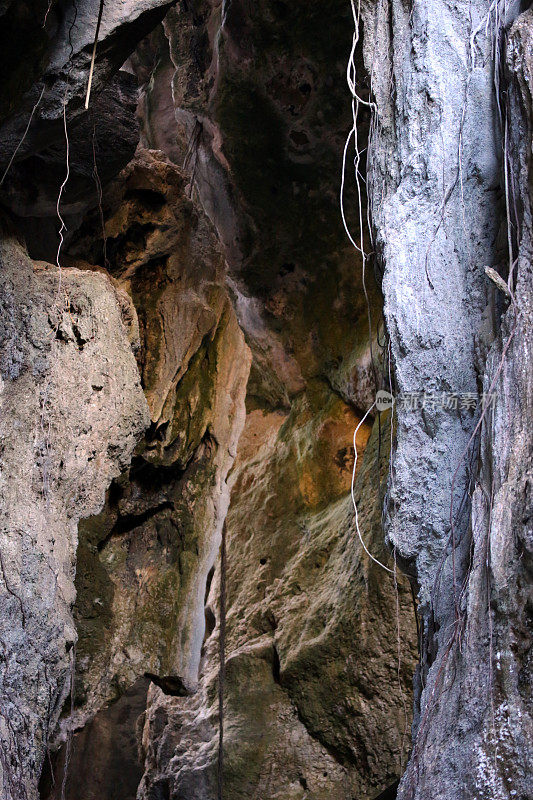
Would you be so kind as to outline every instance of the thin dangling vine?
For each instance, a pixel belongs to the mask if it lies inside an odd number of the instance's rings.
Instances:
[[[223,800],[224,790],[223,784],[224,728],[224,695],[225,673],[225,650],[226,628],[226,585],[227,563],[226,543],[227,535],[226,521],[222,528],[222,535],[220,561],[220,590],[219,609],[220,613],[219,632],[219,665],[218,688],[219,731],[218,752],[217,775],[217,800]]]

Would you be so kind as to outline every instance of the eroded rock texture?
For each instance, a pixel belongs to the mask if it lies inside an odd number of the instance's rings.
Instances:
[[[162,18],[172,3],[161,0],[129,0],[120,3],[106,2],[103,9],[89,110],[85,110],[84,103],[100,4],[100,0],[21,0],[0,8],[0,68],[2,76],[0,97],[0,198],[17,216],[17,228],[24,232],[31,256],[54,261],[58,243],[56,205],[60,186],[69,172],[62,196],[62,214],[67,222],[67,239],[80,222],[86,210],[97,205],[99,189],[118,173],[133,157],[139,136],[135,118],[137,83],[133,76],[120,69],[137,44]]]
[[[530,602],[531,524],[528,506],[531,437],[523,425],[530,414],[528,380],[531,288],[530,257],[531,62],[530,14],[522,18],[510,34],[509,65],[512,73],[507,102],[493,90],[504,85],[497,54],[518,7],[480,2],[467,6],[420,2],[409,8],[395,2],[365,7],[366,60],[377,102],[376,130],[371,149],[371,200],[373,220],[384,272],[383,289],[397,392],[472,393],[477,410],[466,413],[438,404],[412,410],[404,404],[400,409],[387,508],[387,537],[409,569],[415,571],[420,589],[423,652],[418,678],[413,755],[399,791],[399,798],[529,797],[526,775],[531,773],[531,708],[529,702]],[[509,165],[510,253],[506,249],[505,181],[502,171],[502,152],[513,142]],[[486,266],[503,275],[517,298],[506,313],[506,298],[487,281]],[[480,395],[495,389],[494,408],[484,416],[479,441]]]
[[[237,441],[244,423],[244,400],[251,359],[224,286],[224,262],[212,227],[201,210],[185,196],[185,177],[158,152],[141,152],[106,193],[104,215],[107,267],[116,284],[126,288],[138,309],[140,342],[137,359],[151,415],[151,425],[128,470],[110,486],[104,511],[80,526],[75,614],[78,632],[75,709],[68,726],[79,727],[109,702],[117,702],[146,676],[172,696],[195,692],[205,625],[204,607],[207,579],[215,560],[229,500],[226,478],[236,454]],[[96,739],[100,736],[107,712],[101,712],[87,731],[74,738],[67,797],[85,797],[84,792],[119,791],[120,757],[98,759]],[[99,214],[82,229],[77,249],[89,257],[91,247],[102,248]],[[89,773],[81,787],[77,778],[89,747],[97,766],[95,780]],[[125,737],[133,721],[115,716],[117,735]],[[63,755],[55,769],[59,775],[64,763]]]
[[[352,411],[338,399],[328,401],[326,391],[315,388],[312,398],[301,398],[290,413],[251,411],[239,446],[227,523],[227,667],[225,685],[225,792],[231,798],[372,798],[396,779],[408,750],[409,686],[416,655],[410,590],[402,580],[397,584],[364,556],[354,528],[351,500],[346,493],[352,470],[345,446],[356,422]],[[220,570],[216,568],[206,609],[214,630],[206,641],[199,693],[186,701],[160,696],[149,703],[143,737],[147,769],[139,792],[143,800],[161,796],[199,800],[215,797],[218,732],[217,700]],[[378,427],[376,423],[356,484],[355,496],[366,501],[359,521],[370,546],[383,558],[378,490]],[[387,429],[383,429],[381,479],[385,477]],[[358,447],[363,451],[370,429],[362,427]]]
[[[228,520],[229,579],[226,765],[226,789],[236,797],[372,796],[399,778],[408,747],[409,677],[414,661],[413,609],[407,588],[368,564],[354,531],[349,491],[353,429],[372,401],[376,376],[369,339],[375,346],[381,299],[374,286],[361,284],[359,259],[345,238],[338,211],[338,186],[349,111],[343,89],[344,63],[351,39],[351,12],[345,3],[187,3],[161,19],[173,4],[156,0],[104,5],[89,113],[82,108],[99,2],[40,4],[31,15],[28,4],[3,4],[6,112],[0,127],[1,199],[34,257],[56,258],[60,212],[68,227],[59,256],[65,285],[105,286],[127,326],[126,346],[141,412],[125,408],[124,448],[113,442],[113,416],[101,409],[114,462],[86,484],[99,502],[75,502],[80,539],[76,554],[75,524],[54,536],[70,582],[46,624],[59,614],[67,627],[73,685],[69,701],[64,640],[47,634],[50,651],[33,662],[46,676],[32,706],[35,728],[47,728],[21,761],[11,740],[5,754],[24,774],[33,795],[45,747],[53,751],[39,787],[44,798],[132,800],[141,775],[140,797],[214,797],[218,721],[216,708],[219,572],[213,570],[230,499],[228,477],[244,422],[247,391],[249,411]],[[386,436],[373,443],[356,487],[363,529],[381,558],[379,501],[386,473]],[[80,324],[73,290],[58,328],[59,339],[87,354],[91,335]],[[61,408],[74,405],[83,371],[63,363],[71,382],[63,388]],[[96,398],[106,398],[106,381],[98,373],[90,387]],[[107,375],[122,397],[120,358]],[[361,459],[371,428],[362,426],[357,444]],[[17,42],[28,58],[25,72],[12,52]],[[70,447],[79,446],[74,432],[64,429]],[[149,408],[150,424],[142,437],[147,418],[139,380]],[[140,761],[133,744],[142,730]],[[365,141],[368,116],[362,117],[361,142]],[[347,207],[355,205],[353,187],[347,191]],[[59,485],[57,503],[68,503]],[[136,78],[142,89],[138,108]]]
[[[59,275],[56,269],[33,264],[19,243],[9,235],[2,241],[0,270],[2,331],[1,346],[1,586],[2,597],[1,640],[2,705],[0,719],[1,752],[0,783],[5,800],[34,799],[47,745],[69,691],[76,636],[71,610],[75,595],[74,583],[78,520],[101,510],[109,482],[125,468],[149,418],[126,325],[132,307],[104,275],[73,271]]]
[[[348,241],[341,222],[338,199],[343,148],[351,117],[345,91],[345,65],[351,42],[352,23],[349,5],[342,0],[299,3],[279,2],[216,2],[196,0],[171,10],[163,22],[168,45],[161,34],[145,45],[138,73],[145,82],[141,102],[142,137],[150,147],[158,147],[187,169],[224,246],[237,315],[254,355],[248,395],[260,404],[288,407],[291,398],[304,389],[306,381],[319,376],[361,411],[371,404],[373,377],[370,361],[367,306],[362,285],[360,259]],[[367,280],[373,335],[381,312],[380,299],[373,281]],[[350,181],[346,199],[350,224],[356,223],[354,186]],[[360,142],[364,148],[369,115],[361,114]],[[146,79],[147,65],[151,65],[150,80]]]
[[[137,53],[133,64],[144,84],[141,117],[144,143],[164,149],[170,160],[184,162],[191,184],[214,223],[226,254],[237,317],[254,354],[248,390],[248,407],[267,406],[267,414],[251,411],[247,478],[237,478],[228,515],[229,552],[235,554],[228,580],[236,595],[229,616],[231,650],[227,695],[227,790],[231,796],[324,797],[329,793],[349,797],[355,790],[369,798],[399,777],[405,718],[397,676],[396,602],[393,583],[368,589],[369,598],[354,612],[362,582],[341,602],[349,566],[330,596],[328,589],[344,558],[351,567],[360,560],[361,548],[350,525],[351,434],[358,420],[346,400],[362,411],[371,404],[374,381],[368,341],[369,323],[357,256],[346,241],[338,210],[338,183],[349,109],[343,96],[344,56],[325,24],[333,22],[336,39],[350,45],[351,11],[343,4],[227,4],[194,3],[171,12],[163,23],[172,61],[160,30]],[[141,787],[142,797],[209,798],[215,793],[217,721],[216,717],[217,629],[207,640],[198,694],[189,700],[150,696],[143,739],[147,768]],[[401,682],[408,708],[405,678],[413,662],[414,618],[404,587],[400,612],[405,658]],[[379,684],[377,651],[387,651],[394,689],[384,698],[363,687],[367,670],[370,684]],[[375,603],[384,616],[383,637],[367,633],[366,616]],[[380,299],[368,283],[373,336]],[[208,616],[215,625],[218,574],[211,587]],[[379,489],[369,481],[361,495],[373,508]],[[350,641],[358,640],[362,653],[350,660]],[[314,587],[320,569],[324,569],[324,583]],[[346,703],[336,703],[336,692],[346,693]],[[386,717],[387,734],[375,737]],[[364,691],[371,697],[367,714]],[[254,447],[262,454],[254,463]]]
[[[164,800],[212,800],[216,797],[221,568],[217,558],[224,521],[227,533],[224,779],[226,800],[371,800],[396,794],[404,800],[525,799],[530,795],[531,499],[531,222],[532,16],[510,2],[363,2],[363,38],[355,52],[361,98],[375,100],[368,177],[357,154],[362,218],[373,231],[361,231],[349,148],[345,205],[352,234],[374,252],[383,290],[388,338],[381,329],[382,297],[342,229],[338,198],[344,142],[352,121],[344,77],[356,6],[344,0],[144,0],[104,3],[89,112],[83,108],[100,0],[0,0],[0,200],[9,222],[0,239],[1,470],[0,785],[8,800]],[[395,425],[372,411],[358,430],[355,494],[362,537],[386,570],[363,553],[350,498],[354,429],[384,384],[398,393],[469,394],[468,405],[397,406]],[[416,676],[412,752],[410,683],[417,656],[415,613],[408,578],[418,594],[421,654]],[[359,157],[367,148],[372,108],[362,103],[358,119]],[[481,419],[481,392],[495,392],[494,403]]]
[[[224,289],[223,261],[211,226],[185,194],[184,175],[158,151],[142,151],[107,192],[103,203],[105,248],[97,213],[82,226],[75,250],[77,257],[102,255],[116,281],[130,292],[138,308],[141,343],[139,362],[153,423],[128,473],[112,485],[104,513],[81,527],[76,612],[79,632],[75,724],[79,725],[108,701],[118,699],[145,672],[160,689],[150,688],[142,741],[145,773],[139,791],[144,798],[158,796],[210,798],[214,796],[218,723],[216,708],[219,574],[210,582],[204,629],[204,597],[227,507],[225,477],[235,455],[249,365],[247,352]],[[409,682],[414,663],[414,620],[410,593],[390,579],[383,587],[379,568],[369,569],[353,527],[351,500],[348,495],[352,467],[351,438],[359,417],[324,382],[314,380],[288,411],[250,412],[234,482],[229,518],[230,653],[227,685],[226,784],[230,796],[324,797],[333,791],[347,797],[356,790],[369,797],[396,780],[408,750],[410,709]],[[361,525],[380,553],[379,476],[375,442],[357,498],[370,504],[361,511]],[[74,737],[67,796],[78,798],[77,767],[105,722],[100,711],[90,729]],[[82,790],[95,793],[100,786],[113,786],[114,766],[105,757]],[[364,425],[357,443],[362,456],[371,427]],[[383,430],[381,467],[383,484],[388,434]],[[374,688],[384,683],[392,688],[383,695]],[[357,658],[352,653],[353,641],[359,642]]]

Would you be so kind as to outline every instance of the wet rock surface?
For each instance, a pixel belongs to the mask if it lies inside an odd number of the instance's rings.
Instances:
[[[80,222],[86,210],[97,205],[99,190],[132,159],[139,137],[135,114],[138,86],[133,76],[120,69],[137,44],[162,18],[172,3],[159,0],[146,0],[104,4],[99,32],[89,108],[85,108],[88,77],[101,0],[40,0],[36,3],[23,1],[8,4],[1,18],[0,49],[2,53],[2,109],[0,121],[0,195],[2,203],[17,216],[17,228],[24,233],[32,257],[53,261],[58,246],[56,205],[60,186],[65,181],[62,197],[62,213],[67,222],[67,239]]]
[[[315,388],[314,398],[302,398],[290,413],[251,411],[240,441],[227,520],[227,657],[225,687],[225,790],[229,797],[285,797],[296,798],[357,797],[373,798],[399,774],[409,748],[410,682],[416,654],[411,593],[398,572],[397,596],[394,579],[366,559],[354,528],[351,498],[346,493],[351,476],[350,456],[345,454],[356,420],[351,410],[338,399],[327,401],[326,389]],[[186,701],[158,696],[149,701],[143,736],[147,768],[140,790],[141,798],[152,798],[158,785],[171,799],[215,797],[218,730],[217,699],[220,571],[217,566],[206,605],[213,629],[206,639],[198,694]],[[387,473],[387,426],[382,427],[383,448],[379,459],[379,432],[376,424],[357,475],[355,497],[367,499],[359,520],[369,548],[386,560],[380,536],[379,482]],[[363,452],[371,429],[362,427],[357,445]],[[384,684],[391,687],[385,697],[378,688]],[[402,651],[398,653],[398,625]]]
[[[150,408],[151,424],[128,470],[111,485],[103,513],[81,525],[78,557],[76,618],[78,624],[76,726],[145,675],[172,696],[195,691],[203,635],[205,586],[219,547],[220,533],[230,496],[226,478],[236,454],[237,441],[244,421],[244,399],[251,358],[224,287],[224,264],[213,228],[199,207],[186,197],[184,175],[159,152],[141,152],[110,189],[104,204],[105,261],[114,281],[129,292],[138,311],[140,344],[137,355],[142,384]],[[90,257],[87,242],[103,254],[103,238],[98,214],[81,231],[77,250]]]
[[[259,405],[287,407],[308,380],[317,377],[328,381],[336,391],[363,412],[371,403],[374,376],[370,365],[368,307],[362,285],[361,260],[345,235],[339,210],[343,146],[352,121],[345,91],[345,65],[351,42],[352,23],[349,5],[340,0],[307,3],[231,2],[222,9],[219,3],[196,0],[172,10],[164,20],[164,33],[170,47],[170,60],[160,34],[147,47],[143,60],[155,65],[141,92],[141,135],[148,146],[162,147],[170,158],[183,163],[221,240],[228,263],[237,317],[254,355],[248,396]],[[374,338],[382,303],[371,274],[366,278]],[[357,229],[354,186],[348,180],[346,198],[348,221]],[[369,117],[361,114],[360,147],[365,146]],[[139,75],[145,81],[146,67],[140,64]],[[172,80],[172,96],[167,95],[169,75]],[[174,138],[161,133],[175,128]]]
[[[70,745],[68,765],[65,765],[65,749],[59,750],[59,757],[55,753],[45,765],[40,783],[40,796],[49,800],[60,800],[62,796],[74,800],[135,800],[138,786],[143,770],[138,744],[138,720],[145,711],[148,680],[141,678],[122,694],[117,701],[101,711],[80,731],[74,734]]]

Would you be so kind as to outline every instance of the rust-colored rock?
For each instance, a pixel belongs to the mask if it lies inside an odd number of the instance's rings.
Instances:
[[[366,558],[354,529],[351,499],[347,493],[351,479],[350,442],[357,419],[343,402],[316,385],[314,396],[301,397],[290,413],[251,411],[240,441],[228,515],[227,632],[227,670],[225,688],[225,784],[228,797],[238,799],[250,797],[324,800],[329,797],[347,800],[352,797],[371,798],[398,779],[409,749],[410,680],[417,654],[410,591],[398,573],[397,595],[394,579]],[[157,787],[169,797],[211,800],[216,786],[218,623],[206,642],[199,693],[186,700],[157,696],[150,697],[143,737],[147,768],[139,797],[148,800]],[[385,478],[387,429],[382,429],[381,471],[378,467],[377,424],[356,479],[355,495],[360,505],[360,524],[369,547],[384,560],[380,521],[378,472]],[[209,619],[218,619],[219,570],[217,566],[208,601]],[[358,447],[363,451],[370,429],[362,427]]]

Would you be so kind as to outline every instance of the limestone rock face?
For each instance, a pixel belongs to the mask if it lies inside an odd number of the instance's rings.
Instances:
[[[59,243],[57,205],[59,190],[67,174],[66,136],[68,137],[68,179],[61,196],[61,213],[67,223],[66,241],[68,242],[88,209],[98,205],[101,188],[122,169],[134,155],[139,137],[135,116],[137,91],[136,82],[132,75],[123,71],[118,73],[93,101],[91,113],[76,120],[68,119],[66,135],[63,129],[61,138],[18,160],[9,168],[2,190],[2,201],[12,212],[18,230],[22,231],[31,254],[35,258],[54,261]],[[35,182],[35,174],[39,174],[39,181]]]
[[[68,0],[64,2],[45,0],[20,0],[0,9],[0,71],[3,77],[0,92],[0,191],[3,205],[17,215],[17,229],[23,231],[32,257],[54,261],[57,245],[56,203],[59,189],[68,171],[69,179],[63,190],[62,208],[70,237],[87,209],[97,205],[100,188],[119,172],[133,157],[139,136],[135,115],[138,84],[133,76],[120,69],[137,44],[162,19],[172,0],[135,0],[104,4],[99,34],[89,111],[84,103],[100,4],[100,0]]]
[[[112,485],[104,513],[81,528],[83,547],[79,554],[77,618],[80,632],[78,655],[80,715],[96,711],[104,702],[117,697],[140,676],[147,672],[164,682],[182,681],[187,690],[195,689],[204,627],[204,601],[207,576],[213,565],[220,542],[220,532],[229,498],[225,480],[236,453],[236,442],[244,417],[244,393],[250,360],[240,332],[227,306],[211,333],[213,338],[201,347],[184,378],[186,387],[199,394],[206,382],[213,402],[202,407],[200,421],[191,414],[179,431],[184,438],[188,431],[186,423],[202,425],[197,441],[185,440],[190,449],[185,461],[158,458],[149,450],[135,458],[129,471]],[[100,577],[102,590],[95,593],[94,574]],[[241,347],[240,363],[233,360]],[[185,400],[178,394],[180,412]]]
[[[531,710],[531,492],[533,99],[532,14],[517,1],[382,0],[185,0],[0,0],[0,201],[7,220],[0,233],[0,793],[7,800],[211,800],[217,796],[219,647],[225,629],[223,780],[226,800],[465,800],[527,800],[533,762]],[[360,98],[356,132],[344,147],[353,120],[345,70],[359,8],[362,37],[354,51]],[[89,110],[83,108],[99,9],[103,9]],[[397,394],[393,421],[373,407],[376,388]],[[342,224],[338,192],[345,176],[344,205],[351,243]],[[218,556],[223,529],[228,557],[224,574]],[[225,624],[219,608],[222,591],[228,600]],[[353,447],[359,460],[352,488]]]
[[[410,680],[416,657],[411,598],[402,579],[396,596],[394,580],[366,558],[354,529],[351,499],[346,493],[351,477],[349,444],[357,419],[344,403],[316,386],[314,395],[301,398],[290,413],[251,411],[240,441],[227,520],[227,667],[225,685],[225,790],[228,797],[309,798],[372,798],[398,778],[408,750]],[[149,703],[143,737],[147,769],[139,792],[143,800],[159,796],[200,800],[215,797],[218,730],[217,697],[220,571],[216,568],[207,605],[212,632],[208,629],[199,693],[187,700],[157,696]],[[365,500],[359,520],[370,547],[385,559],[380,538],[378,437],[377,424],[356,481],[355,497]],[[370,429],[362,427],[357,445],[363,451]],[[386,473],[386,444],[381,459],[381,479]],[[385,684],[391,688],[385,697],[377,688]],[[401,656],[398,664],[398,625],[401,638]]]
[[[95,793],[114,784],[112,762],[98,752],[96,736],[116,725],[117,736],[127,744],[127,731],[133,722],[100,710],[108,703],[122,702],[145,675],[167,693],[181,695],[196,691],[205,623],[206,584],[220,545],[220,536],[229,501],[228,472],[234,460],[245,414],[244,401],[251,359],[224,286],[224,261],[213,229],[203,212],[186,196],[184,175],[159,152],[141,152],[109,189],[104,204],[105,260],[116,285],[126,288],[138,310],[140,344],[137,354],[140,372],[151,415],[151,425],[128,470],[111,485],[103,512],[80,525],[75,614],[78,632],[75,709],[68,722],[71,729],[80,727],[97,713],[87,730],[74,737],[67,786],[67,798],[78,798],[77,776],[89,747],[95,760],[94,781],[88,773],[83,791]],[[91,248],[103,250],[99,215],[94,215],[81,230],[76,252],[91,258]],[[57,788],[64,762],[63,753],[55,766]],[[47,797],[56,797],[52,786]],[[121,757],[130,758],[127,748]]]
[[[143,383],[150,407],[154,429],[150,441],[150,450],[167,461],[179,460],[183,467],[189,456],[176,442],[181,420],[174,427],[170,423],[177,406],[176,390],[194,355],[216,327],[227,302],[227,291],[224,285],[225,263],[212,226],[199,206],[187,196],[187,178],[161,152],[140,150],[137,156],[108,188],[103,202],[104,228],[97,208],[86,220],[70,253],[92,263],[105,263],[109,272],[130,294],[138,308],[141,343],[139,362]],[[201,414],[208,404],[205,397],[198,410]]]
[[[1,339],[0,344],[1,392],[0,396],[1,484],[1,580],[2,705],[0,715],[0,783],[5,800],[33,800],[50,735],[54,732],[63,703],[69,693],[76,635],[71,610],[75,595],[74,578],[78,520],[100,511],[108,485],[128,464],[137,441],[150,421],[122,309],[130,306],[105,276],[72,270],[59,271],[46,265],[36,269],[17,240],[6,236],[1,243],[0,284]]]
[[[531,316],[531,12],[521,16],[511,29],[519,5],[471,4],[468,9],[437,2],[418,2],[413,9],[395,2],[365,6],[366,58],[377,102],[375,135],[371,143],[370,193],[377,243],[384,270],[383,290],[397,392],[472,393],[474,411],[465,413],[442,404],[400,405],[387,508],[387,537],[409,569],[415,571],[420,589],[422,658],[417,678],[413,754],[397,795],[402,800],[527,797],[532,763],[530,685],[531,521],[528,506],[531,460],[530,402]],[[486,278],[487,266],[503,276],[503,295]],[[507,45],[507,76],[493,52]],[[481,391],[494,393],[493,404],[482,413]],[[505,102],[494,94],[494,85],[506,86]],[[507,191],[509,220],[501,201]]]
[[[2,89],[6,94],[3,110],[4,121],[0,137],[1,164],[7,163],[27,124],[26,108],[29,113],[44,87],[45,91],[35,114],[35,122],[20,148],[17,157],[22,157],[43,143],[61,135],[63,110],[66,103],[69,120],[83,115],[89,68],[101,0],[88,0],[82,3],[71,0],[63,3],[40,0],[34,2],[11,2],[1,15],[6,47],[2,54],[6,79]],[[172,4],[171,0],[128,0],[115,4],[104,4],[99,34],[99,42],[93,80],[94,92],[96,96],[124,63],[137,44],[162,18]]]
[[[406,61],[387,62],[392,33],[379,8],[370,5],[365,25],[379,34],[371,46],[369,35],[366,40],[367,69],[375,78],[373,85],[377,101],[377,128],[372,144],[371,192],[375,198],[373,219],[384,268],[383,288],[397,393],[472,393],[477,402],[476,341],[491,335],[490,318],[482,331],[488,288],[484,265],[498,267],[503,254],[497,245],[501,220],[495,200],[500,178],[498,153],[494,135],[496,119],[491,87],[491,42],[480,29],[471,50],[469,11],[457,13],[445,4],[429,2],[418,5],[413,27],[410,23],[410,11],[397,2],[390,5],[399,13],[398,31],[403,43],[395,42],[395,50],[410,53]],[[448,410],[440,405],[410,410],[406,404],[398,418],[397,441],[390,492],[388,538],[417,573],[424,607],[428,608],[440,558],[450,534],[450,505],[456,517],[467,482],[463,454],[476,422],[473,410]],[[397,100],[393,103],[389,87],[389,68],[396,70]],[[467,513],[456,521],[456,540],[464,541]],[[443,617],[434,609],[436,625],[443,629],[450,608],[442,608]],[[451,556],[444,565],[442,580],[446,585],[451,578]],[[484,1],[475,8],[476,19],[482,20],[486,11]],[[461,565],[469,550],[466,540],[457,558]],[[450,38],[446,33],[451,25],[457,25],[462,33]],[[451,480],[458,465],[453,502]],[[425,545],[430,537],[434,541],[431,549]],[[427,507],[428,491],[433,499]]]
[[[150,42],[137,73],[145,83],[141,95],[141,130],[146,145],[164,148],[170,158],[184,164],[225,249],[237,317],[254,355],[248,395],[256,404],[287,407],[309,379],[324,378],[348,401],[364,412],[371,403],[374,380],[369,349],[369,325],[360,258],[346,237],[338,208],[344,142],[351,125],[350,104],[345,91],[345,65],[351,42],[351,12],[344,0],[297,3],[263,1],[221,3],[197,0],[171,10],[163,22],[168,51],[158,36]],[[374,338],[382,304],[371,275],[366,276]],[[346,198],[348,221],[357,231],[354,184],[348,180]],[[368,115],[361,114],[360,147],[366,142]],[[156,64],[148,82],[144,63]],[[172,96],[167,85],[172,77]]]
[[[354,792],[370,798],[397,780],[407,753],[410,669],[414,666],[414,618],[409,594],[400,587],[399,623],[404,639],[399,678],[395,582],[383,586],[360,553],[349,497],[351,438],[358,419],[352,407],[366,411],[373,401],[374,377],[369,344],[369,321],[359,259],[344,233],[338,210],[338,187],[344,141],[351,122],[343,88],[345,61],[351,41],[351,15],[346,4],[230,3],[222,9],[217,3],[195,2],[171,11],[164,21],[164,34],[155,31],[131,61],[143,85],[140,112],[143,145],[162,148],[171,161],[183,163],[191,185],[214,225],[228,263],[228,283],[237,317],[253,353],[247,407],[268,406],[270,412],[250,411],[238,462],[228,517],[229,582],[226,765],[227,790],[231,797],[351,797]],[[150,691],[143,737],[146,769],[139,793],[144,798],[211,798],[215,795],[217,722],[216,700],[219,572],[214,573],[206,612],[207,628],[197,694],[190,698],[169,697]],[[360,495],[363,518],[368,519],[374,548],[382,552],[379,536],[379,467],[374,453],[375,479],[368,476]],[[379,316],[379,296],[367,283],[372,339]],[[181,419],[156,424],[164,437],[183,427]],[[150,244],[152,234],[142,222],[141,249]],[[392,683],[395,691],[382,694],[370,687]],[[370,430],[362,428],[361,456]],[[353,186],[345,202],[354,204]],[[122,274],[129,275],[125,255]]]
[[[141,677],[115,701],[103,710],[78,732],[74,733],[70,749],[68,767],[65,766],[65,748],[60,752],[58,760],[53,756],[57,778],[54,786],[49,772],[45,771],[40,784],[40,797],[61,799],[61,794],[83,800],[135,800],[137,788],[143,772],[143,768],[138,756],[138,720],[144,713],[149,680]],[[66,773],[66,782],[62,779]]]

